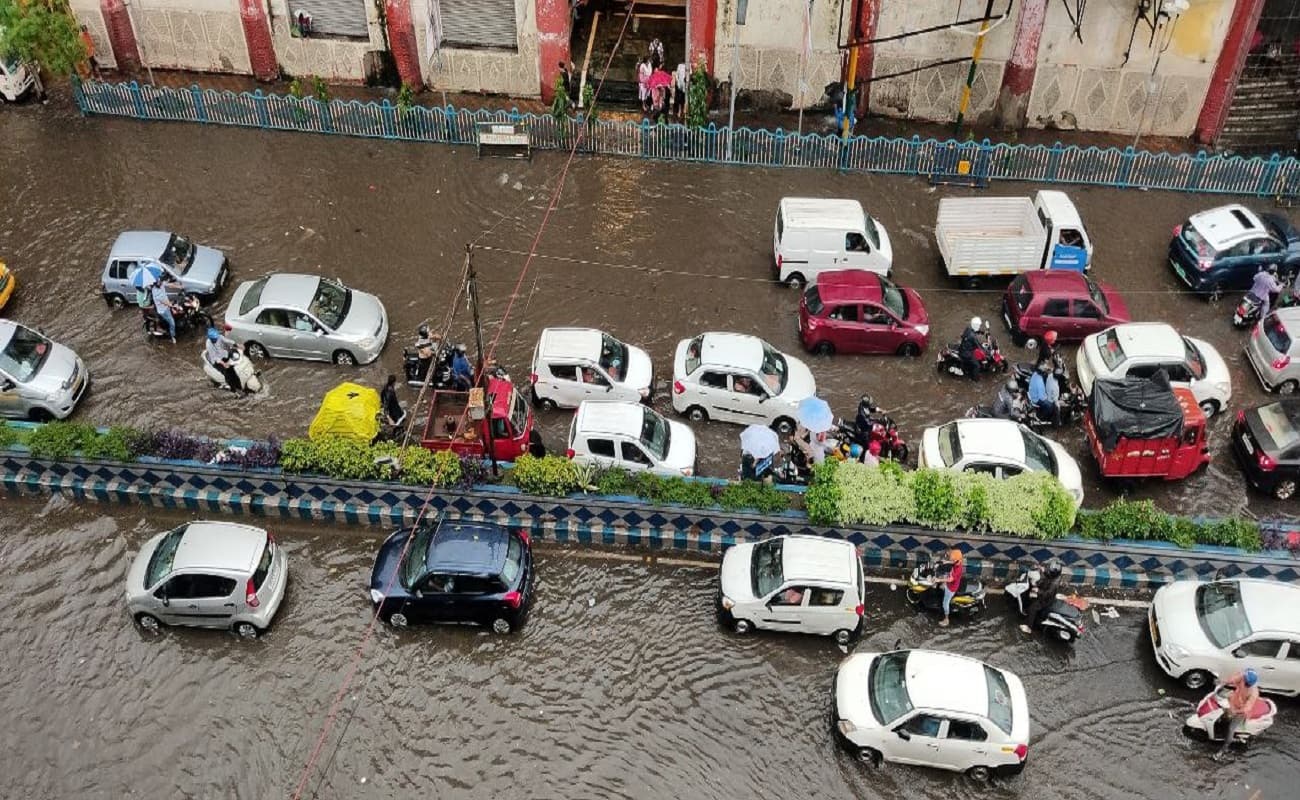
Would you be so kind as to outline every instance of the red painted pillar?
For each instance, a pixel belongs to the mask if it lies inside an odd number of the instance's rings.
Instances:
[[[879,5],[882,0],[854,0],[853,23],[848,32],[848,42],[868,42],[876,36],[879,17]],[[859,118],[864,116],[869,108],[870,81],[874,66],[874,44],[867,43],[859,46],[855,80],[858,101],[857,105]]]
[[[119,71],[136,72],[141,66],[141,61],[130,17],[122,0],[100,0],[100,8],[104,18],[111,47]]]
[[[1010,58],[1006,64],[994,112],[996,124],[1005,129],[1021,129],[1027,124],[1028,106],[1036,72],[1038,52],[1045,21],[1047,0],[1023,0],[1020,7],[1014,37],[1014,43]]]
[[[705,62],[707,74],[714,75],[714,56],[717,20],[717,0],[688,0],[689,5],[688,12],[689,25],[688,38],[690,49],[688,68],[693,70],[696,63],[702,58]]]
[[[1217,137],[1226,119],[1233,95],[1264,5],[1265,0],[1237,0],[1226,36],[1212,76],[1205,100],[1195,129],[1194,138],[1200,143],[1212,143]]]
[[[549,103],[554,99],[554,87],[560,63],[567,65],[571,62],[571,26],[572,18],[569,0],[536,0],[535,5],[539,39],[538,59],[540,90],[543,101]],[[570,98],[576,102],[579,98]],[[596,79],[589,76],[589,80]]]
[[[388,33],[388,41],[401,81],[415,90],[421,90],[424,85],[417,39],[411,13],[409,0],[385,0],[385,14]]]
[[[273,81],[279,77],[279,68],[266,11],[261,0],[240,0],[240,16],[252,72],[258,80]]]

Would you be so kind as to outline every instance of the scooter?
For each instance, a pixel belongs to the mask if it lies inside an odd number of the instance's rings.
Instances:
[[[228,357],[242,385],[247,392],[258,393],[263,390],[264,385],[251,359],[238,350],[232,350]],[[201,352],[201,361],[205,375],[215,387],[229,390],[225,376],[218,368],[209,363],[205,353]]]
[[[915,567],[909,577],[905,598],[912,606],[928,612],[942,612],[943,604],[943,585],[948,581],[949,569],[940,570],[940,565],[924,561]],[[986,608],[986,591],[981,581],[969,575],[963,575],[960,588],[952,599],[950,610],[971,615]]]
[[[1262,304],[1254,295],[1247,293],[1239,302],[1234,311],[1232,322],[1233,326],[1238,329],[1250,328],[1259,321]],[[1300,301],[1290,289],[1284,289],[1280,294],[1272,299],[1270,309],[1274,310],[1293,306]]]
[[[1227,686],[1218,686],[1198,703],[1196,709],[1184,722],[1183,730],[1186,735],[1203,740],[1222,743],[1228,724],[1227,714],[1232,688]],[[1273,725],[1277,709],[1273,700],[1261,697],[1250,710],[1247,719],[1234,733],[1234,742],[1246,744]]]
[[[1058,597],[1040,611],[1037,625],[1053,637],[1063,642],[1072,643],[1084,632],[1082,612],[1079,608]],[[1004,593],[1021,618],[1025,617],[1030,604],[1037,595],[1036,586],[1042,575],[1041,569],[1035,566],[1021,572],[1015,580],[1005,586]],[[1035,627],[1034,621],[1026,622],[1031,628]]]
[[[982,334],[983,344],[975,348],[973,355],[978,367],[977,378],[980,373],[1005,372],[1010,367],[992,334]],[[964,363],[961,357],[958,343],[950,343],[939,350],[936,357],[936,365],[939,372],[951,374],[961,378],[966,376]]]
[[[880,412],[878,408],[873,407],[869,409],[860,408],[857,416],[851,424],[844,420],[837,420],[836,427],[840,440],[859,445],[866,451],[872,441],[879,442],[880,446],[879,457],[906,463],[909,453],[909,449],[893,419],[886,414]]]
[[[451,361],[454,353],[450,347],[439,347],[433,359],[426,361],[419,358],[417,349],[405,347],[402,352],[405,378],[408,385],[415,387],[422,387],[430,370],[434,370],[430,385],[431,390],[442,390],[452,388],[453,384]]]
[[[213,326],[213,318],[203,310],[199,298],[193,294],[185,293],[177,297],[176,307],[172,311],[177,336],[193,329],[206,330]],[[150,305],[141,308],[143,332],[148,336],[160,338],[168,338],[170,334],[167,324],[158,314],[154,306]]]
[[[1060,392],[1059,401],[1062,425],[1070,424],[1076,420],[1082,418],[1087,401],[1081,387],[1069,379],[1068,371],[1062,362],[1058,361],[1054,370]],[[1029,362],[1017,362],[1014,366],[1014,376],[1024,396],[1028,397],[1028,385],[1036,369],[1036,364]],[[1050,425],[1050,421],[1039,419],[1037,414],[1026,413],[1027,420],[1019,420],[1031,425],[1036,422],[1044,426]]]

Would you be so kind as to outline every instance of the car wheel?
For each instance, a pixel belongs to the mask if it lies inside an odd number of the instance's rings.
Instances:
[[[798,289],[804,286],[805,282],[804,276],[798,272],[794,272],[789,275],[785,281],[785,285],[791,288]]]
[[[909,342],[903,344],[898,348],[897,353],[899,356],[908,357],[910,358],[919,356],[921,352],[919,346],[914,343]]]
[[[249,358],[256,360],[265,360],[269,359],[269,353],[262,345],[256,342],[250,342],[245,345],[245,352]]]
[[[153,615],[146,613],[140,613],[135,616],[135,621],[141,628],[147,632],[156,634],[160,632],[162,626],[160,621]]]
[[[503,617],[499,617],[493,620],[491,627],[494,633],[504,635],[511,633],[513,629],[511,622],[507,619]]]
[[[696,406],[692,406],[686,410],[686,415],[691,422],[703,422],[708,420],[708,414],[702,407]]]
[[[1276,484],[1273,489],[1273,496],[1279,500],[1287,500],[1294,496],[1297,488],[1297,482],[1293,479],[1283,479]]]
[[[126,298],[119,294],[112,294],[107,298],[107,302],[110,307],[115,310],[120,310],[126,306]]]
[[[1035,337],[1028,337],[1021,334],[1021,342],[1018,344],[1031,351],[1037,350],[1038,345],[1038,339]],[[1014,335],[1013,337],[1013,343],[1014,341]]]
[[[1219,410],[1219,405],[1217,401],[1207,400],[1200,403],[1199,405],[1207,420],[1213,417]]]
[[[1203,670],[1193,670],[1184,674],[1180,679],[1184,686],[1193,691],[1202,689],[1211,684],[1213,680],[1212,676],[1207,672]]]
[[[902,444],[892,453],[891,457],[896,461],[902,464],[906,463],[910,454],[910,450],[906,444]]]
[[[742,619],[736,619],[733,624],[734,631],[738,634],[744,635],[753,631],[754,627],[752,623],[748,620]]]
[[[830,356],[834,355],[835,351],[834,345],[827,341],[822,341],[815,345],[812,352],[818,356]]]
[[[1285,381],[1277,387],[1277,393],[1281,395],[1292,395],[1296,393],[1297,389],[1300,389],[1300,385],[1294,379]]]
[[[45,408],[38,407],[30,409],[28,416],[30,421],[38,423],[47,423],[52,422],[55,418],[53,414]]]
[[[1058,640],[1067,643],[1073,643],[1078,635],[1069,630],[1058,628],[1056,631],[1056,636]]]
[[[793,433],[796,427],[794,421],[786,417],[780,417],[773,423],[772,427],[781,435],[789,435]]]
[[[879,769],[883,761],[882,754],[872,747],[859,747],[856,754],[859,761],[875,769]]]
[[[249,622],[240,622],[235,624],[233,630],[240,638],[247,639],[256,639],[260,633],[256,626]]]
[[[834,632],[834,639],[836,643],[842,646],[846,646],[851,643],[853,636],[852,631],[845,629],[841,629]]]
[[[986,766],[974,766],[967,770],[966,774],[975,781],[982,782],[988,782],[992,776],[992,769]]]
[[[1208,288],[1207,300],[1210,302],[1216,302],[1220,300],[1222,296],[1222,289],[1221,285],[1216,283],[1212,285]]]
[[[557,407],[555,401],[549,398],[543,398],[539,400],[538,406],[543,411],[554,411]]]
[[[1202,728],[1184,725],[1183,730],[1184,735],[1194,740],[1203,742],[1209,739],[1208,733]]]
[[[387,621],[390,625],[396,628],[404,628],[408,626],[408,620],[404,613],[400,612],[395,612],[390,614]]]
[[[349,351],[343,350],[339,350],[334,353],[332,358],[334,365],[345,366],[355,366],[357,362],[355,358]]]

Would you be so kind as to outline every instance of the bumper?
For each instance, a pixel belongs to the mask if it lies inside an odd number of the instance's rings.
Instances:
[[[1168,262],[1171,269],[1181,282],[1193,291],[1199,293],[1211,293],[1210,285],[1212,281],[1208,280],[1208,273],[1202,273],[1193,266],[1186,265],[1175,253],[1171,252],[1168,258]]]
[[[67,399],[57,407],[49,410],[53,416],[60,420],[65,419],[72,414],[78,404],[89,389],[91,382],[89,371],[83,371],[83,376],[79,380],[80,385],[74,388]]]
[[[1278,476],[1260,471],[1252,455],[1248,453],[1240,435],[1234,425],[1231,435],[1230,445],[1234,458],[1238,463],[1249,485],[1256,490],[1266,493],[1272,492]]]
[[[1265,370],[1257,363],[1254,349],[1248,341],[1244,348],[1246,360],[1261,383],[1265,390],[1271,392],[1275,390],[1280,381],[1271,380],[1275,377],[1271,372],[1266,374]]]

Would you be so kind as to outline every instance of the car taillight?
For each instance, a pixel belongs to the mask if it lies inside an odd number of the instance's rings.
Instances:
[[[1024,761],[1027,756],[1027,744],[1019,744],[1014,748],[1014,753],[1020,761]]]
[[[855,613],[858,617],[862,617],[864,614],[864,604],[858,604],[855,609]]]
[[[783,264],[783,257],[779,252],[776,258],[776,263],[779,270]]]
[[[1206,271],[1210,269],[1213,264],[1213,260],[1204,257],[1198,258],[1197,265],[1198,271]]]
[[[673,381],[673,389],[674,393],[679,394],[684,393],[685,389],[683,382],[678,381]]]
[[[1273,459],[1264,452],[1261,451],[1257,453],[1257,464],[1260,469],[1264,471],[1271,471],[1275,469],[1276,463]]]
[[[1276,370],[1281,370],[1290,364],[1290,358],[1287,354],[1278,358],[1274,359],[1271,363],[1272,368]]]
[[[521,594],[517,591],[510,591],[503,596],[503,600],[506,605],[513,609],[517,609],[520,607],[522,600]]]
[[[534,384],[538,381],[538,376],[536,372],[530,372],[529,379],[530,383]]]
[[[528,533],[525,529],[520,529],[516,532],[525,545],[530,544],[530,537]]]
[[[257,596],[257,592],[252,577],[247,581],[246,588],[246,605],[251,608],[256,608],[259,606],[260,602]]]
[[[1236,416],[1236,420],[1238,424],[1244,424],[1245,420],[1245,414],[1244,410],[1239,410]]]
[[[1175,238],[1181,235],[1183,225],[1179,224],[1172,229],[1172,233]]]
[[[566,451],[566,457],[572,459],[575,455],[575,450],[569,447]]]

